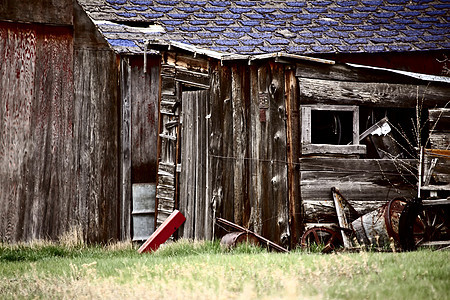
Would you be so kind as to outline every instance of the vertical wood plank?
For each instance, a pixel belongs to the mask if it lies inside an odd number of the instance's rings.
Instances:
[[[359,127],[359,106],[357,106],[353,111],[353,143],[354,145],[358,145],[359,143],[359,134],[360,136]]]
[[[288,175],[286,141],[287,143],[286,130],[286,113],[285,90],[285,74],[283,65],[275,63],[270,63],[271,80],[269,88],[269,95],[271,95],[273,103],[269,108],[271,121],[271,127],[267,143],[273,143],[272,151],[269,155],[273,163],[271,161],[271,177],[270,181],[271,187],[271,192],[270,196],[273,204],[271,220],[270,228],[277,228],[273,232],[273,240],[283,246],[287,246],[290,238],[288,210],[288,184],[286,179]]]
[[[263,165],[260,162],[260,144],[262,143],[261,138],[261,124],[259,116],[259,102],[256,98],[256,95],[259,95],[259,90],[258,68],[255,64],[250,67],[250,90],[251,94],[250,115],[250,159],[250,179],[249,194],[251,210],[250,217],[250,229],[252,229],[259,234],[262,234],[263,223],[261,209],[262,204],[261,201],[262,188],[261,181],[261,169]]]
[[[285,102],[284,93],[284,70],[282,66],[274,63],[259,66],[257,73],[258,83],[258,94],[252,95],[253,109],[258,109],[259,102],[258,95],[263,94],[267,94],[269,98],[269,107],[266,114],[266,120],[262,122],[256,121],[256,134],[252,136],[252,142],[256,144],[259,143],[257,157],[252,157],[254,163],[260,166],[257,171],[259,177],[254,184],[261,187],[260,194],[260,206],[262,225],[262,235],[275,242],[283,245],[288,243],[289,238],[288,215],[288,197],[286,175],[287,177],[286,154]],[[258,116],[258,113],[251,116]]]
[[[311,107],[301,107],[301,140],[302,144],[310,144],[311,142]]]
[[[245,188],[244,184],[245,180],[244,168],[244,164],[246,156],[245,145],[245,125],[246,120],[244,118],[244,101],[242,93],[243,88],[242,75],[242,69],[235,65],[232,68],[232,99],[231,103],[232,111],[233,141],[232,140],[233,149],[235,154],[233,158],[234,169],[233,178],[234,202],[234,221],[236,224],[243,225],[243,212],[244,192]]]
[[[299,111],[298,82],[295,76],[295,70],[286,69],[285,76],[286,111],[287,119],[286,127],[287,143],[288,175],[288,191],[289,211],[290,247],[293,248],[298,244],[301,234],[303,230],[302,225],[301,199],[300,197],[301,193],[299,184],[300,176],[299,168],[297,166],[298,160],[301,154],[300,139],[300,116]]]
[[[234,174],[233,165],[227,157],[233,152],[231,147],[232,143],[232,133],[230,129],[230,124],[232,120],[232,116],[230,107],[231,95],[231,72],[228,66],[221,66],[219,62],[215,62],[211,67],[210,85],[211,89],[209,100],[211,109],[210,108],[209,128],[210,132],[209,137],[209,158],[208,175],[209,181],[208,186],[210,187],[207,198],[212,211],[211,214],[212,219],[219,217],[229,220],[233,220],[233,192],[229,174]],[[219,227],[213,227],[211,234],[218,237],[224,235],[225,231]]]
[[[193,165],[193,153],[194,145],[196,142],[195,136],[193,133],[193,124],[194,126],[193,118],[194,102],[191,98],[189,92],[182,92],[182,103],[181,118],[182,122],[181,147],[181,163],[179,204],[180,212],[187,218],[182,228],[184,238],[193,238],[194,233],[195,215],[195,205],[193,191],[194,191],[196,178],[195,170],[192,169]]]
[[[131,154],[131,177],[132,183],[145,183],[156,182],[156,171],[158,124],[158,110],[159,88],[160,59],[156,57],[150,56],[147,60],[147,72],[144,73],[144,66],[142,57],[129,57],[131,68],[131,79],[132,85],[130,91],[132,101],[131,110],[131,145],[132,149]]]
[[[196,116],[198,145],[196,152],[196,181],[197,181],[195,193],[196,193],[196,212],[195,239],[205,239],[206,214],[205,213],[207,205],[206,196],[206,179],[205,175],[206,171],[206,150],[207,152],[206,143],[206,104],[208,100],[208,91],[204,90],[195,92],[196,104]]]
[[[132,121],[131,116],[131,111],[132,107],[131,102],[131,91],[132,87],[131,74],[131,66],[128,58],[126,57],[121,60],[121,94],[122,98],[121,113],[121,164],[122,168],[121,175],[121,186],[122,190],[121,197],[121,240],[128,240],[131,238],[130,227],[131,199],[131,141],[132,137],[131,126]]]

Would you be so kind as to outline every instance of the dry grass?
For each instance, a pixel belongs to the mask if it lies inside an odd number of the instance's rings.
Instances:
[[[50,246],[35,247],[33,251],[45,253],[36,260],[7,261],[2,259],[6,246],[0,247],[0,287],[0,299],[56,298],[63,299],[117,299],[121,298],[180,299],[332,299],[445,299],[450,293],[450,277],[449,252],[422,251],[406,253],[377,253],[367,252],[323,255],[311,253],[295,252],[288,254],[268,253],[261,249],[245,246],[232,250],[221,249],[217,243],[181,241],[164,247],[153,254],[139,255],[130,243],[111,245],[102,248],[96,247],[71,248],[61,256],[52,256],[51,252],[43,251]]]

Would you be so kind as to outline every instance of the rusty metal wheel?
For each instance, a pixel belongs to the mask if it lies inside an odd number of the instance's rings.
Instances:
[[[417,249],[417,247],[425,245],[433,245],[437,242],[450,240],[450,206],[448,205],[425,206],[417,201],[407,203],[400,219],[399,233],[401,244],[403,249],[409,251]]]
[[[385,219],[386,224],[386,228],[390,237],[394,239],[396,243],[400,243],[399,230],[399,226],[400,217],[408,201],[404,198],[400,197],[394,199],[389,202],[386,208]]]
[[[413,227],[413,236],[414,242],[416,247],[421,245],[427,242],[449,240],[450,238],[450,227],[448,215],[448,207],[438,206],[431,207],[426,205],[422,210],[420,210],[415,219]]]
[[[342,245],[342,239],[339,233],[327,227],[313,227],[304,232],[301,239],[301,244],[303,248],[319,247],[323,247],[322,252],[328,252]]]

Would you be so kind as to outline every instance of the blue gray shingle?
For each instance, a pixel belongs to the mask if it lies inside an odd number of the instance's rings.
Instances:
[[[450,4],[449,0],[344,0],[335,1],[327,0],[305,1],[267,1],[159,0],[78,0],[96,24],[111,46],[119,51],[128,51],[143,52],[145,38],[156,39],[163,42],[177,41],[216,51],[226,51],[245,54],[257,54],[282,51],[287,53],[304,54],[327,53],[345,53],[438,50],[450,50]],[[122,20],[129,22],[136,21],[154,23],[156,29],[147,31],[120,25]]]

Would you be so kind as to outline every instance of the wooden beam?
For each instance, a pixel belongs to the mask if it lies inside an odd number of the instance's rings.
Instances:
[[[179,67],[175,67],[176,72],[175,77],[176,80],[184,83],[196,86],[207,89],[209,88],[209,74],[205,73],[197,72],[193,71],[183,68]]]
[[[357,68],[349,66],[345,64],[333,64],[335,65],[320,64],[308,62],[298,62],[296,69],[296,76],[304,78],[319,79],[343,81],[372,82],[387,82],[408,83],[421,82],[418,80],[404,75],[400,75],[395,73],[382,70],[369,70],[362,68]]]
[[[352,154],[357,155],[361,155],[366,153],[366,145],[338,145],[318,144],[307,144],[302,146],[302,154],[335,154],[350,155]]]
[[[331,104],[345,104],[375,106],[396,107],[415,107],[418,101],[423,101],[425,107],[430,107],[436,105],[442,105],[448,102],[448,96],[450,93],[450,85],[415,85],[367,82],[336,81],[328,80],[303,78],[299,78],[300,90],[300,95],[302,104],[314,103]]]

